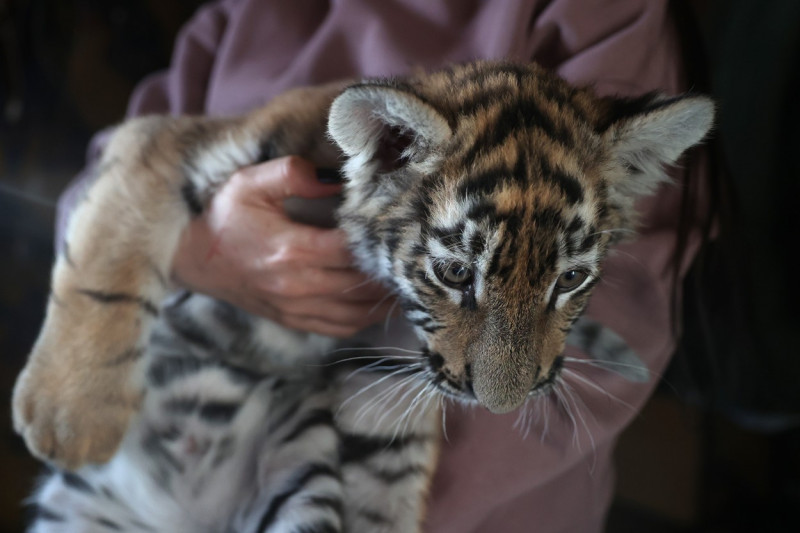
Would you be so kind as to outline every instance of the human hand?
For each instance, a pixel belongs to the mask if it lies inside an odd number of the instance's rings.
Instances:
[[[338,229],[325,229],[293,222],[287,214],[282,203],[289,197],[320,198],[339,194],[341,186],[321,183],[312,164],[298,157],[290,156],[244,168],[236,172],[215,196],[207,210],[184,230],[173,263],[173,277],[179,285],[226,301],[251,313],[264,316],[286,327],[338,337],[347,337],[387,316],[392,306],[385,289],[354,268],[344,233]]]

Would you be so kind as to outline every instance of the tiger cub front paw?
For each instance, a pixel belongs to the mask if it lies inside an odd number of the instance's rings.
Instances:
[[[15,429],[24,439],[31,452],[41,459],[71,470],[87,463],[102,463],[108,461],[117,450],[127,429],[131,416],[140,401],[140,394],[121,384],[116,387],[110,387],[100,379],[76,380],[74,374],[57,372],[53,369],[29,364],[18,379],[13,396],[13,416]]]

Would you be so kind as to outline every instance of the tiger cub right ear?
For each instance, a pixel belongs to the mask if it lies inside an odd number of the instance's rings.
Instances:
[[[361,84],[349,88],[333,101],[329,115],[328,133],[350,160],[349,164],[360,168],[369,167],[370,174],[391,172],[435,149],[451,138],[452,132],[445,118],[429,105],[410,92],[397,87],[377,84]]]
[[[607,162],[604,173],[609,186],[608,193],[621,227],[635,227],[637,219],[635,205],[637,199],[653,193],[660,184],[669,180],[665,167],[675,163],[685,151],[702,140],[713,126],[714,104],[708,97],[693,95],[685,95],[673,98],[652,94],[636,99],[606,100],[610,105],[611,112],[607,123],[601,126],[601,133],[607,152]]]
[[[702,141],[712,127],[715,109],[711,99],[698,95],[684,95],[673,98],[652,94],[639,99],[621,100],[616,103],[626,111],[617,114],[603,135],[609,149],[612,164],[625,171],[611,176],[612,187],[622,194],[632,198],[651,193],[661,182],[666,181],[665,167],[674,164],[686,150]]]

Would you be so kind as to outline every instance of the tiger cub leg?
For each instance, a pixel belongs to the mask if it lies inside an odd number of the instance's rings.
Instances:
[[[64,249],[54,267],[45,323],[28,361],[15,386],[13,404],[15,429],[24,437],[33,454],[50,460],[71,469],[87,461],[107,461],[116,449],[141,396],[140,380],[135,376],[137,361],[141,358],[150,324],[159,313],[160,302],[168,288],[169,260],[189,215],[176,204],[171,189],[178,187],[182,178],[176,171],[179,166],[178,156],[168,151],[150,156],[153,147],[149,140],[169,138],[175,129],[168,119],[152,118],[132,122],[122,127],[108,147],[97,178],[71,219]]]
[[[324,132],[328,106],[343,84],[333,84],[317,88],[299,89],[280,96],[265,107],[239,119],[149,117],[132,121],[121,127],[106,150],[97,179],[70,221],[65,251],[58,259],[52,275],[52,291],[43,328],[14,390],[13,409],[14,425],[34,455],[72,469],[86,462],[104,462],[113,455],[141,398],[143,388],[137,371],[152,322],[159,315],[161,302],[167,293],[170,268],[179,237],[191,216],[201,214],[211,196],[238,168],[258,162],[266,145],[270,156],[299,153],[322,165],[336,159]]]

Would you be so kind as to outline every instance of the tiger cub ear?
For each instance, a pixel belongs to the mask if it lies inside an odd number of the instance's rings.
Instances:
[[[714,104],[708,97],[694,95],[686,95],[669,99],[655,94],[633,100],[617,100],[611,104],[611,121],[603,135],[608,147],[613,170],[608,175],[615,196],[633,200],[639,196],[652,193],[659,184],[667,180],[664,167],[675,163],[686,150],[701,141],[713,126]]]
[[[350,160],[349,165],[354,165],[358,168],[369,168],[370,174],[391,172],[404,166],[411,161],[418,161],[449,139],[453,133],[445,118],[432,107],[410,92],[391,86],[364,84],[348,88],[334,100],[329,114],[328,133]]]

